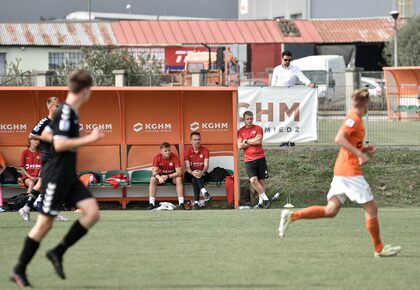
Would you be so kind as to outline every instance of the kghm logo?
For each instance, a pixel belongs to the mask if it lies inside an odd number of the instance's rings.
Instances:
[[[89,132],[93,131],[93,129],[97,128],[104,132],[108,133],[112,132],[112,127],[113,127],[111,123],[92,123],[84,124],[80,123],[79,126],[79,130],[81,131],[85,130],[85,131]]]
[[[27,124],[15,124],[9,123],[11,124],[0,124],[0,132],[5,133],[23,133],[27,132]]]
[[[139,133],[143,131],[147,133],[167,133],[172,132],[172,124],[170,123],[148,123],[144,124],[139,122],[140,123],[135,123],[133,126],[133,131],[137,133]]]
[[[201,122],[203,123],[196,122],[192,122],[190,125],[190,130],[193,131],[201,130],[203,132],[221,132],[228,131],[229,127],[227,122]]]

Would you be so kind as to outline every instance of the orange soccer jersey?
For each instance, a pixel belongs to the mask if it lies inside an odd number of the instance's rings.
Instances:
[[[341,146],[335,165],[334,170],[334,176],[355,176],[362,175],[362,173],[357,156]],[[360,150],[363,145],[363,141],[365,133],[363,122],[359,115],[352,111],[347,115],[343,124],[340,129],[347,133],[347,137],[350,143],[355,146]]]

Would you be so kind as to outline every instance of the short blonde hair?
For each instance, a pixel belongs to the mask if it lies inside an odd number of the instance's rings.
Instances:
[[[364,88],[353,91],[352,100],[355,106],[358,107],[364,106],[368,101],[369,103],[369,92],[367,88]]]

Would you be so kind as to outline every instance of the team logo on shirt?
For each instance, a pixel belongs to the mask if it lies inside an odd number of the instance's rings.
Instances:
[[[23,133],[27,132],[27,124],[12,124],[14,123],[5,124],[0,123],[0,133]]]
[[[169,164],[169,166],[173,166],[174,165],[171,161]]]
[[[190,123],[190,130],[193,131],[197,131],[201,129],[202,132],[225,132],[229,130],[229,126],[228,122],[199,122],[195,121],[195,122]]]
[[[133,125],[133,131],[137,133],[139,133],[143,131],[146,133],[168,133],[172,132],[172,124],[170,123],[145,123],[145,124],[138,122]]]
[[[355,121],[349,118],[350,119],[348,119],[345,121],[345,125],[351,128],[354,126],[355,122]]]
[[[203,154],[200,154],[200,158],[203,158]]]
[[[256,134],[256,131],[252,131],[252,134]]]

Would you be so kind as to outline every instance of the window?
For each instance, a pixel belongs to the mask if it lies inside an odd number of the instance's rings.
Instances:
[[[295,14],[291,14],[290,17],[292,19],[301,19],[302,17],[302,13],[297,13]]]
[[[54,70],[59,68],[66,63],[79,64],[81,59],[81,53],[79,52],[59,52],[57,53],[49,53],[49,68],[50,70]]]
[[[4,53],[0,53],[0,76],[5,75],[6,73],[6,57],[5,59],[6,54]]]

